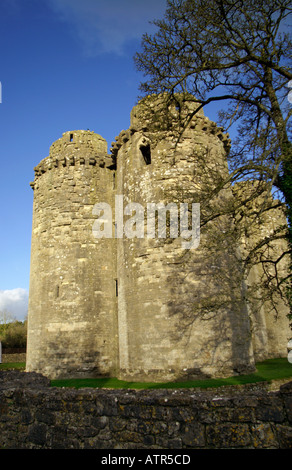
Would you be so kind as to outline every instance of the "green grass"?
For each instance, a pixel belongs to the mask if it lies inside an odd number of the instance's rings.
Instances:
[[[202,388],[217,387],[229,385],[240,385],[259,382],[270,382],[273,380],[277,380],[289,378],[292,380],[292,364],[285,358],[278,358],[269,360],[256,364],[256,372],[252,374],[238,376],[222,379],[210,379],[179,382],[155,383],[146,383],[122,381],[115,378],[102,378],[74,379],[52,380],[50,385],[57,387],[63,387],[82,388],[86,387],[95,388],[137,389],[152,389],[165,388],[169,389],[180,388]]]
[[[77,379],[51,380],[51,386],[60,387],[83,388],[85,387],[96,388],[131,389],[157,389],[162,388],[166,389],[185,388],[204,388],[219,387],[229,385],[241,385],[262,382],[270,382],[273,380],[292,379],[292,364],[285,358],[272,359],[256,364],[256,372],[252,374],[237,376],[221,379],[211,379],[177,382],[155,383],[150,382],[146,383],[121,381],[115,378],[99,378]],[[25,363],[4,363],[0,365],[0,370],[10,370],[12,369],[25,370]]]
[[[20,370],[24,370],[25,368],[25,362],[21,363],[1,363],[0,366],[0,370],[13,370],[15,369]]]

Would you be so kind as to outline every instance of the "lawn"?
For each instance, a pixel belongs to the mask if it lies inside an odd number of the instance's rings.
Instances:
[[[252,374],[232,377],[223,379],[210,379],[179,382],[155,383],[145,383],[121,381],[115,378],[101,378],[75,379],[53,380],[51,381],[51,385],[57,387],[68,387],[81,388],[85,387],[98,388],[149,389],[166,388],[202,388],[217,387],[229,385],[236,385],[260,382],[270,382],[273,380],[277,380],[289,378],[292,380],[292,364],[285,358],[278,358],[276,359],[272,359],[256,364],[256,372]]]
[[[10,362],[12,363],[1,363],[0,366],[0,370],[16,370],[14,369],[21,370],[25,370],[25,362],[20,362],[14,363]]]
[[[83,388],[85,387],[96,388],[139,389],[176,388],[204,388],[217,387],[229,385],[239,385],[260,382],[270,382],[273,380],[287,379],[292,378],[292,364],[285,358],[278,358],[264,361],[256,364],[256,372],[252,374],[237,376],[221,379],[210,379],[189,381],[177,382],[155,383],[146,383],[122,381],[115,378],[99,378],[77,379],[51,380],[51,386],[60,387]],[[12,369],[25,370],[25,363],[5,363],[0,365],[0,370],[7,370]]]

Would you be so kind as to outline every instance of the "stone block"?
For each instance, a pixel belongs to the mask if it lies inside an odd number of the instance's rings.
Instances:
[[[215,426],[209,424],[206,428],[206,436],[207,444],[212,447],[217,448],[246,448],[252,444],[252,440],[249,429],[249,427],[247,424],[225,423],[227,424],[219,424]]]

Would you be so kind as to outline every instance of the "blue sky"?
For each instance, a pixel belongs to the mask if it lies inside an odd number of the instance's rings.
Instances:
[[[22,320],[26,314],[29,284],[33,192],[29,185],[34,177],[33,168],[48,155],[50,145],[66,131],[77,129],[90,129],[102,135],[107,141],[109,150],[111,143],[121,130],[129,128],[130,112],[137,100],[139,83],[142,77],[135,69],[133,56],[140,46],[142,33],[155,31],[149,21],[162,17],[166,6],[165,0],[0,0],[1,27],[0,32],[0,80],[2,87],[2,101],[0,105],[0,149],[1,171],[0,175],[1,213],[0,248],[0,310],[9,310],[14,317]]]

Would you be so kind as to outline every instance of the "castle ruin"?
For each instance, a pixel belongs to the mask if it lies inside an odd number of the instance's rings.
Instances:
[[[265,292],[260,265],[253,266],[247,280],[242,275],[242,260],[245,252],[256,237],[265,236],[275,224],[285,223],[285,217],[278,208],[264,216],[256,236],[235,239],[234,218],[227,210],[219,216],[215,210],[233,204],[235,189],[227,185],[215,191],[219,183],[228,177],[227,153],[230,147],[229,137],[200,111],[192,117],[192,108],[181,103],[169,107],[162,120],[157,119],[159,98],[151,98],[140,103],[132,109],[130,129],[120,132],[108,155],[106,141],[95,132],[80,130],[66,132],[51,146],[49,155],[35,167],[33,218],[28,324],[27,371],[39,372],[51,378],[108,376],[125,380],[152,381],[156,382],[249,373],[255,370],[255,361],[275,357],[285,357],[290,331],[287,317],[288,309],[281,297],[277,298],[277,318],[269,312],[269,302],[247,299],[247,291]],[[129,222],[131,214],[123,212],[128,203],[135,203],[146,208],[148,204],[164,204],[199,203],[204,222],[201,227],[200,239],[195,248],[186,249],[182,234],[172,238],[167,234],[146,237],[147,221],[145,217],[145,236],[125,237],[119,221]],[[112,217],[107,226],[113,236],[95,237],[94,229],[99,214],[95,210],[97,203],[104,203],[112,208]],[[189,113],[191,117],[177,139],[181,117]],[[283,247],[279,241],[274,247],[274,256],[279,256]],[[169,214],[165,212],[166,226],[169,230]]]

